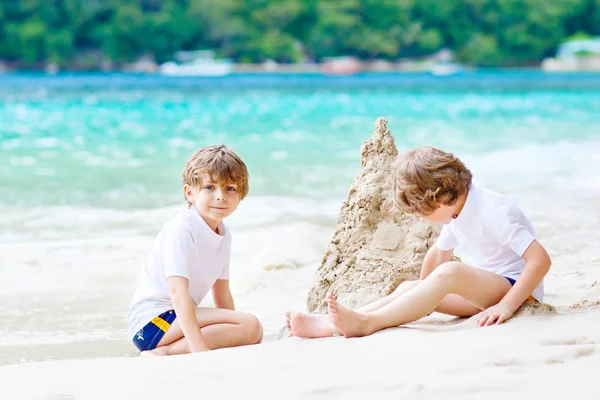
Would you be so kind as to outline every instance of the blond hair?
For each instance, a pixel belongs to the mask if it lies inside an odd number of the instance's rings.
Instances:
[[[246,165],[236,153],[229,149],[224,145],[213,145],[202,147],[191,154],[182,172],[182,184],[187,184],[195,188],[199,188],[203,184],[202,175],[206,173],[213,182],[221,184],[236,184],[240,200],[244,199],[247,195],[249,190],[249,185],[248,181],[249,177]],[[185,198],[189,205],[189,200]]]
[[[398,156],[393,166],[393,190],[395,206],[405,212],[429,215],[442,205],[454,205],[461,196],[468,193],[471,186],[472,175],[460,159],[449,153],[429,146],[425,146],[407,152]]]

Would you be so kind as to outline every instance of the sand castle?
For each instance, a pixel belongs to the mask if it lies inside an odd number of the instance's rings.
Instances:
[[[429,247],[434,244],[439,233],[439,227],[411,215],[392,210],[391,181],[390,167],[398,153],[385,118],[378,118],[375,124],[375,130],[371,138],[361,145],[361,172],[353,181],[347,197],[342,205],[338,219],[338,226],[318,268],[314,285],[308,296],[308,310],[312,312],[325,312],[324,298],[329,291],[344,304],[356,308],[389,294],[404,280],[418,279],[421,266],[424,256]]]
[[[344,305],[355,309],[389,294],[403,281],[418,279],[425,253],[435,243],[441,228],[411,214],[403,213],[393,209],[392,186],[390,168],[398,153],[385,118],[377,118],[375,125],[375,130],[371,138],[361,145],[361,172],[353,181],[346,199],[342,204],[337,223],[337,228],[325,252],[308,296],[307,307],[310,312],[326,313],[325,295],[330,292]],[[534,302],[525,302],[519,311],[519,315],[555,311],[551,305]]]

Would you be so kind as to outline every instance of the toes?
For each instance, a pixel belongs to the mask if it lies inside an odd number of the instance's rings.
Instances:
[[[335,304],[335,303],[333,304],[329,304],[328,307],[328,312],[331,314],[337,314],[337,308]]]
[[[331,293],[328,293],[326,297],[327,307],[328,313],[331,314],[336,314],[338,311],[338,307],[337,302]]]

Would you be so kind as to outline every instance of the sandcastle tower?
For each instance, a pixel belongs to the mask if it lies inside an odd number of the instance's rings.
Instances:
[[[307,304],[308,310],[312,312],[325,312],[325,296],[329,291],[344,304],[352,308],[356,308],[389,294],[403,281],[418,278],[424,256],[429,247],[434,244],[440,231],[438,227],[412,215],[393,210],[391,165],[398,153],[385,118],[378,118],[375,124],[375,130],[371,138],[361,145],[361,172],[354,180],[339,213],[336,230],[326,250],[321,263],[317,270],[314,284],[309,293]]]

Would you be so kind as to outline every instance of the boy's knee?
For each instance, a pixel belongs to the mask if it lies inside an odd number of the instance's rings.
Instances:
[[[249,344],[256,344],[262,342],[263,331],[263,327],[258,318],[251,314],[247,314],[247,317],[245,318],[244,325],[246,332],[246,334]]]
[[[263,329],[262,325],[258,319],[257,320],[259,333],[258,331],[258,339],[253,343],[258,344],[259,344],[262,342],[264,333],[264,329]]]
[[[451,282],[455,279],[459,277],[464,270],[464,264],[454,261],[450,261],[442,264],[434,270],[431,276],[439,280],[446,282]]]

